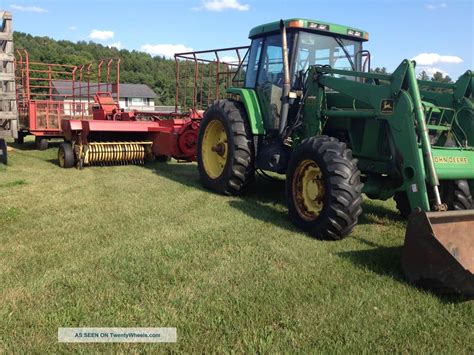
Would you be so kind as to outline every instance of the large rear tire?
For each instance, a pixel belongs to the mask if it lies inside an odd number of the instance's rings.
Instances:
[[[362,197],[361,193],[363,185],[360,181],[360,172],[357,167],[357,162],[352,156],[352,151],[343,143],[332,137],[324,136],[306,138],[292,153],[287,174],[286,189],[290,220],[315,238],[340,240],[350,234],[358,221],[358,217],[361,213]]]
[[[446,181],[440,181],[440,188],[439,186],[441,201],[446,204],[449,210],[461,210],[474,209],[474,201],[470,191],[470,187],[467,180],[452,180]],[[396,206],[403,218],[407,219],[412,211],[407,197],[406,192],[403,191],[395,193],[394,199],[396,203]],[[431,187],[428,186],[428,193],[430,197],[430,204],[434,203],[433,193],[431,191]]]
[[[470,192],[469,184],[467,180],[451,180],[449,181],[441,181],[440,192],[442,201],[448,205],[448,210],[466,210],[474,208],[473,202],[473,198]]]
[[[239,194],[254,175],[254,149],[253,138],[245,109],[241,103],[230,100],[221,100],[214,103],[205,113],[200,125],[197,152],[198,167],[201,183],[207,188],[216,192],[228,195]]]

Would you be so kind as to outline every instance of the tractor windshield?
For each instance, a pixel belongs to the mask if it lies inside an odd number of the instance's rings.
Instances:
[[[362,42],[327,34],[318,34],[313,32],[299,31],[288,31],[288,51],[290,60],[292,85],[297,86],[309,67],[314,65],[327,66],[336,69],[352,70],[361,71],[361,58]],[[281,35],[277,34],[253,39],[251,46],[234,78],[234,83],[244,82],[244,87],[254,88],[263,82],[272,82],[278,86],[282,86],[283,70],[283,62],[281,44]],[[348,80],[355,80],[355,77],[347,77]],[[334,75],[340,77],[342,75]]]
[[[298,37],[297,49],[295,55],[295,60],[293,66],[293,75],[296,77],[306,72],[309,67],[313,65],[329,66],[334,69],[353,70],[360,71],[361,66],[360,57],[356,54],[362,50],[362,43],[360,42],[333,36],[324,35],[308,32],[300,31]]]

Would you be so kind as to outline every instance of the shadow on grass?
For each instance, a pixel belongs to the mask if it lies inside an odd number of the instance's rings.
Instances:
[[[292,225],[287,216],[285,198],[285,184],[284,180],[270,181],[257,176],[248,187],[243,195],[239,198],[228,202],[230,206],[255,219],[273,224],[292,232],[302,232]],[[387,247],[362,237],[351,236],[356,240],[368,246],[370,249],[362,250],[338,252],[340,257],[348,260],[357,267],[369,270],[379,275],[391,278],[403,284],[407,284],[400,263],[402,247]],[[177,164],[156,163],[145,166],[160,176],[177,182],[189,187],[193,187],[208,193],[213,193],[203,187],[200,183],[196,164],[190,163]],[[364,212],[359,218],[359,224],[373,224],[370,214],[380,218],[387,218],[399,221],[403,220],[397,212],[379,204],[372,202],[364,201],[362,208]],[[435,295],[444,303],[457,303],[466,301],[466,297],[452,296],[443,296]]]
[[[386,207],[380,204],[380,203],[364,201],[362,206],[363,212],[359,219],[359,224],[372,224],[375,222],[371,215],[375,216],[377,218],[387,218],[391,220],[398,221],[405,221],[401,215],[396,211],[392,209]]]
[[[286,183],[282,180],[268,180],[256,175],[254,181],[250,182],[245,190],[245,194],[241,195],[238,200],[232,200],[228,202],[229,206],[238,210],[252,218],[279,226],[293,232],[299,231],[290,222],[287,217],[284,191]],[[147,168],[151,169],[158,175],[177,182],[187,186],[196,188],[207,193],[214,193],[202,187],[199,180],[199,176],[196,164],[189,163],[177,164],[155,163],[147,166]]]
[[[349,260],[353,265],[362,269],[370,271],[382,276],[390,278],[400,283],[409,285],[412,287],[431,294],[440,300],[439,301],[445,304],[456,303],[460,303],[473,300],[474,298],[470,296],[452,295],[441,295],[429,290],[421,288],[408,282],[405,278],[401,265],[402,246],[396,247],[385,247],[364,239],[365,238],[353,237],[356,239],[371,247],[371,249],[352,251],[346,251],[337,253],[341,258]]]
[[[198,174],[197,165],[189,162],[181,163],[180,162],[171,164],[164,162],[156,162],[152,163],[147,163],[144,167],[153,171],[157,175],[176,182],[189,187],[193,187],[202,191],[209,191],[204,189],[200,183]]]
[[[356,239],[365,243],[372,247],[371,249],[352,251],[346,251],[337,253],[337,255],[349,261],[360,268],[367,269],[383,276],[388,276],[398,281],[405,283],[404,276],[400,264],[400,262],[402,247],[389,247],[377,246],[375,243],[364,240],[361,238],[356,238]]]
[[[14,142],[10,142],[8,145],[13,148],[19,150],[25,151],[29,151],[38,150],[37,148],[34,140],[28,140],[21,144]],[[54,139],[49,140],[48,145],[48,149],[55,149],[59,148],[60,144],[63,143],[63,140],[54,138]]]
[[[247,187],[244,194],[237,200],[228,201],[230,206],[237,209],[252,218],[275,224],[290,231],[299,231],[291,223],[288,219],[286,211],[285,190],[285,180],[269,180],[258,175],[256,175],[254,180]],[[152,170],[158,175],[185,185],[189,187],[193,187],[208,193],[214,193],[202,187],[199,181],[197,166],[193,163],[172,164],[162,163],[154,163],[145,166]],[[393,210],[381,205],[376,205],[372,202],[364,201],[362,206],[363,212],[359,219],[359,225],[372,224],[375,222],[373,216],[377,218],[387,218],[398,221],[402,220],[399,214]]]
[[[50,159],[46,159],[45,161],[59,168],[60,166],[59,167],[59,162],[57,158],[54,158]],[[74,167],[73,167],[74,169],[76,168]]]

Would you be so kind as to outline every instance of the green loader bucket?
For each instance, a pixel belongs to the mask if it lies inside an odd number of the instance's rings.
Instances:
[[[458,294],[470,297],[474,297],[474,210],[439,212],[425,212],[417,210],[409,216],[401,262],[406,277],[408,281],[424,288],[428,288],[438,293],[445,294]]]

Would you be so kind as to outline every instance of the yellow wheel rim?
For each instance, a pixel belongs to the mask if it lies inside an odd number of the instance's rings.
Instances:
[[[59,151],[59,157],[58,155],[59,163],[60,167],[64,167],[65,165],[65,153],[63,148],[60,148]]]
[[[325,192],[323,178],[321,170],[317,164],[312,160],[307,159],[301,162],[297,168],[294,175],[292,184],[293,186],[293,197],[296,208],[300,216],[305,220],[309,221],[317,219],[323,209]]]
[[[224,126],[220,120],[213,120],[208,123],[205,129],[202,142],[201,153],[204,170],[211,179],[216,179],[221,176],[226,165],[228,154],[228,139]]]

